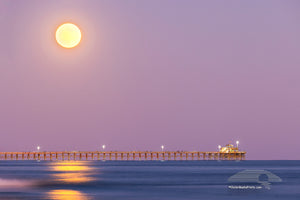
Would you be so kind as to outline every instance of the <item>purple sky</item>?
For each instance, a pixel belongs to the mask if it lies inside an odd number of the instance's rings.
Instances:
[[[107,144],[107,150],[158,150],[163,143],[167,150],[188,150],[215,151],[220,143],[222,145],[239,139],[241,148],[248,152],[247,159],[299,159],[300,119],[300,1],[257,0],[245,1],[186,1],[167,0],[142,1],[136,0],[126,1],[64,1],[60,0],[44,1],[2,1],[0,3],[0,27],[1,31],[0,44],[0,151],[32,151],[39,144],[43,150],[98,150],[102,144]],[[77,24],[83,32],[82,42],[76,49],[64,49],[57,45],[54,36],[57,26],[65,22],[72,22]]]

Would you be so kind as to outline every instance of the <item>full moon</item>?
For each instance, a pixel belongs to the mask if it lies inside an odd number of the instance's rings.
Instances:
[[[64,23],[57,28],[56,33],[56,40],[59,45],[65,48],[73,48],[77,46],[80,42],[82,37],[80,29],[75,24],[69,23]]]

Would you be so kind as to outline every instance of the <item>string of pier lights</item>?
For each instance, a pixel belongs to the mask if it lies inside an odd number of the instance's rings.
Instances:
[[[107,145],[102,145],[103,152],[105,150],[106,146]],[[40,146],[37,146],[37,150],[39,153],[40,147]]]
[[[106,146],[107,145],[102,145],[103,152],[105,150]],[[163,145],[161,146],[162,152],[164,150],[165,146]],[[39,152],[40,148],[40,146],[37,146],[37,152]],[[238,142],[238,141],[237,140],[237,142]],[[219,146],[220,146],[220,145],[219,144]]]
[[[106,146],[107,145],[102,145],[103,152],[105,150]],[[163,145],[161,145],[161,150],[164,151],[165,146]],[[236,141],[236,145],[238,149],[239,143],[239,141]],[[40,146],[37,146],[37,152],[39,152],[40,148]],[[218,145],[219,152],[221,149],[221,145]]]
[[[103,152],[105,150],[106,146],[107,145],[102,145]],[[163,145],[161,146],[162,152],[164,150],[165,146]]]

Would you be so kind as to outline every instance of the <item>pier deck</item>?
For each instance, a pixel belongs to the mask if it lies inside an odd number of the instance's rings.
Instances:
[[[53,151],[46,151],[42,152],[0,152],[0,160],[49,160],[53,161],[72,160],[118,160],[122,161],[131,160],[186,160],[245,160],[245,156],[246,152],[232,152],[228,153],[216,152],[209,152],[187,151],[105,151],[59,151],[55,152]]]

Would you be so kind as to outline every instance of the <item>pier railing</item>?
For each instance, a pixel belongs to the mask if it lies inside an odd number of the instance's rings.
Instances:
[[[72,160],[117,160],[123,161],[130,160],[185,160],[245,160],[246,152],[233,152],[229,153],[215,152],[209,152],[187,151],[106,151],[108,152],[100,151],[59,151],[55,152],[49,151],[45,151],[43,152],[0,152],[0,160],[49,160],[53,161]]]

